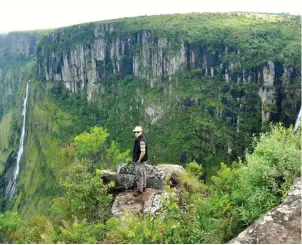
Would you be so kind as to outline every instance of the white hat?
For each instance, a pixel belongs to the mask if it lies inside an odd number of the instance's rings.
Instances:
[[[142,127],[140,126],[136,126],[134,130],[132,131],[136,132],[140,132],[143,131]]]

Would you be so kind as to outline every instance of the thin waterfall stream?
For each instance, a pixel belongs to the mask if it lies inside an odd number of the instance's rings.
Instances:
[[[26,91],[26,95],[24,99],[23,105],[22,116],[23,121],[22,124],[22,131],[19,144],[19,148],[17,156],[17,161],[16,166],[14,170],[14,174],[12,180],[11,179],[6,189],[6,193],[5,196],[11,198],[15,192],[16,180],[18,176],[20,167],[20,162],[23,152],[24,141],[25,135],[25,131],[26,113],[26,109],[28,97],[28,95],[29,85],[27,81]]]

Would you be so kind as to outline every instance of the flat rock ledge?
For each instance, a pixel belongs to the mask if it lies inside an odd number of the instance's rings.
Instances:
[[[259,218],[257,221],[242,232],[235,238],[228,242],[232,244],[301,244],[301,176],[295,180],[293,185],[286,198],[283,203],[278,206]]]
[[[148,214],[155,215],[159,211],[162,206],[162,199],[168,197],[167,193],[163,193],[162,191],[149,188],[147,188],[145,192],[141,195],[137,197],[133,197],[133,191],[128,191],[121,193],[119,193],[116,197],[111,210],[113,216],[120,218],[125,213],[134,213],[139,212],[144,214]]]

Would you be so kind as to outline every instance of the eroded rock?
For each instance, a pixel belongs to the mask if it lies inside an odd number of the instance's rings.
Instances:
[[[162,164],[157,166],[163,170],[165,180],[168,181],[174,186],[178,185],[180,181],[180,174],[184,172],[185,172],[185,170],[181,165],[171,164]]]
[[[296,179],[287,197],[284,202],[261,217],[253,224],[235,238],[228,242],[230,243],[243,244],[262,244],[266,243],[270,244],[274,243],[285,244],[301,244],[301,178]]]
[[[148,214],[155,215],[157,211],[161,208],[163,199],[168,197],[168,193],[163,192],[167,180],[169,180],[169,184],[173,186],[178,184],[180,173],[185,171],[183,167],[179,165],[165,164],[154,166],[146,164],[147,184],[147,188],[145,192],[138,197],[133,197],[133,191],[136,187],[135,174],[135,167],[133,163],[122,167],[117,170],[102,170],[102,178],[105,184],[111,181],[115,182],[115,189],[120,192],[126,189],[126,191],[118,194],[115,199],[112,209],[112,214],[116,217],[120,217],[125,212],[129,213],[140,212],[144,214]]]
[[[145,192],[139,196],[138,197],[134,197],[133,195],[133,191],[128,191],[121,193],[117,195],[112,207],[111,211],[112,211],[113,216],[120,218],[121,217],[123,213],[133,213],[138,212],[142,213],[147,214],[149,213],[154,215],[162,206],[162,199],[168,196],[166,195],[168,194],[161,192],[163,191],[156,190],[149,188],[147,188]]]
[[[180,173],[185,172],[185,170],[182,166],[178,165],[167,164],[163,164],[156,166],[146,164],[147,184],[147,188],[150,188],[163,190],[165,185],[166,181],[169,181],[170,185],[175,186],[179,184],[180,178]],[[120,190],[127,190],[132,189],[136,187],[135,174],[135,167],[133,163],[128,165],[123,166],[118,170],[102,170],[102,178],[105,183],[109,183],[111,181],[115,182],[115,189]]]
[[[118,170],[120,171],[109,170],[105,170],[101,172],[103,173],[102,177],[105,183],[110,182],[108,181],[113,181],[117,184],[115,189],[132,189],[136,187],[135,176],[135,168],[134,164],[130,164],[128,165],[123,166]],[[155,166],[153,166],[146,164],[147,184],[147,188],[159,189],[163,189],[165,183],[164,174],[163,170]],[[126,183],[123,182],[125,181]]]
[[[115,183],[115,189],[120,190],[125,190],[133,188],[135,185],[135,175],[129,174],[120,174],[116,171],[112,170],[103,170],[102,173],[102,178],[104,182],[104,183],[108,183],[112,181]]]

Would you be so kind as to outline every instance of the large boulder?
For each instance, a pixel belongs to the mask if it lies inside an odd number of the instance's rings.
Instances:
[[[235,238],[228,242],[230,243],[243,244],[288,244],[301,244],[301,178],[294,181],[294,183],[287,197],[284,202],[261,217],[253,224],[241,233]]]
[[[159,190],[155,190],[150,188],[147,188],[145,192],[139,196],[138,197],[134,197],[132,191],[128,191],[118,194],[116,197],[111,210],[112,214],[116,217],[121,218],[122,214],[125,213],[133,213],[138,212],[146,214],[150,213],[150,214],[154,215],[158,211],[159,211],[162,206],[162,201],[164,197],[165,199],[168,195]]]
[[[175,186],[179,185],[180,177],[180,173],[185,172],[184,168],[179,165],[167,164],[163,164],[156,166],[146,164],[147,184],[147,188],[159,189],[163,190],[165,185],[166,181],[169,181],[170,185]],[[115,182],[115,189],[120,191],[125,190],[132,189],[136,187],[135,174],[135,165],[133,164],[125,165],[116,170],[102,170],[102,178],[105,184],[111,181]]]
[[[185,172],[185,170],[181,165],[171,164],[161,164],[157,167],[163,170],[164,176],[165,181],[169,183],[173,186],[178,186],[180,182],[180,177],[181,173]]]
[[[179,183],[180,177],[180,173],[185,172],[185,170],[182,166],[174,164],[163,164],[155,166],[150,165],[146,164],[147,183],[147,187],[157,189],[163,189],[165,184],[168,179],[172,185],[177,185],[175,184]],[[135,166],[132,162],[132,164],[122,166],[118,171],[115,172],[119,174],[120,175],[135,175]],[[133,187],[135,187],[136,183],[135,182]],[[123,184],[119,185],[123,187]]]
[[[112,170],[103,170],[102,173],[102,178],[104,183],[106,184],[112,181],[115,183],[115,187],[114,188],[121,191],[133,188],[135,185],[135,175],[129,174],[120,174],[116,171]]]
[[[124,212],[128,213],[139,212],[146,214],[151,213],[149,214],[155,215],[158,210],[162,207],[162,199],[168,197],[168,194],[163,192],[167,180],[169,180],[169,184],[176,187],[175,183],[179,182],[179,174],[185,171],[183,167],[179,165],[163,164],[164,165],[153,166],[146,164],[147,184],[146,191],[141,195],[137,197],[133,197],[133,190],[136,186],[135,175],[135,164],[130,164],[121,167],[116,170],[102,170],[102,178],[104,183],[115,182],[115,190],[122,193],[117,194],[111,210],[113,215],[120,218]]]

